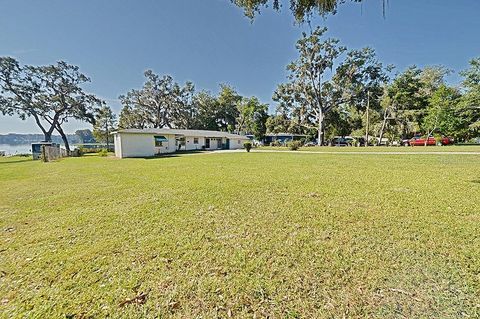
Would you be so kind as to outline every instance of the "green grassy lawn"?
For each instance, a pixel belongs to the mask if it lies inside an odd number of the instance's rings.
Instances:
[[[96,318],[103,317],[150,318],[252,318],[478,318],[480,314],[480,155],[394,155],[390,156],[244,152],[145,159],[119,159],[91,156],[46,163],[19,158],[0,159],[0,318]]]
[[[298,150],[300,151],[325,152],[375,152],[373,153],[382,152],[392,152],[396,153],[401,152],[409,153],[414,152],[442,152],[467,152],[480,153],[480,145],[462,146],[453,145],[451,146],[428,146],[402,147],[404,146],[396,147],[387,147],[383,146],[377,147],[373,146],[365,147],[331,147],[327,146],[317,147],[303,147]],[[290,149],[287,147],[280,147],[262,146],[264,147],[255,148],[253,149],[262,150],[274,150],[287,151]]]

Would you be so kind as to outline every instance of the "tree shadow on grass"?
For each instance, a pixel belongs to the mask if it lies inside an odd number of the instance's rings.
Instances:
[[[152,156],[146,157],[142,157],[142,159],[149,160],[162,159],[166,158],[179,157],[178,155],[174,154],[168,154],[170,155],[165,154],[163,155]]]
[[[471,180],[472,183],[480,184],[480,179],[475,179],[477,180]]]
[[[211,151],[199,150],[194,150],[188,151],[180,150],[182,151],[177,151],[174,153],[170,153],[160,154],[155,156],[143,157],[143,159],[159,159],[164,158],[181,157],[181,155],[195,154],[208,153]]]
[[[5,161],[1,160],[0,163],[0,165],[7,164],[13,164],[25,162],[30,162],[34,160],[30,158],[26,159],[18,160],[13,159],[15,160],[9,160]]]

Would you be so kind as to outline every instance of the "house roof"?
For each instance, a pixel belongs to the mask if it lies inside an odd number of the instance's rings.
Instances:
[[[273,137],[277,136],[275,137],[282,136],[297,136],[306,137],[307,135],[300,134],[284,133],[271,133],[264,135],[266,136]]]
[[[176,129],[163,128],[157,129],[154,128],[150,129],[123,129],[114,133],[127,134],[157,134],[185,136],[201,137],[218,138],[241,139],[247,140],[248,138],[245,136],[218,131],[200,130]]]

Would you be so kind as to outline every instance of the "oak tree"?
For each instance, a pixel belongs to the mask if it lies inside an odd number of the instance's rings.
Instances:
[[[5,115],[17,115],[23,120],[32,117],[44,135],[45,141],[51,141],[53,131],[57,131],[61,136],[67,150],[70,151],[69,143],[63,128],[64,124],[73,119],[94,123],[93,110],[102,102],[95,95],[86,93],[82,87],[86,83],[90,82],[89,78],[80,72],[78,67],[62,61],[52,65],[40,66],[21,66],[18,61],[10,57],[0,57],[0,111]]]

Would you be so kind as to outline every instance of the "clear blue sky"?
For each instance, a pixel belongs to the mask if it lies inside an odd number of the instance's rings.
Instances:
[[[117,113],[121,109],[116,97],[143,84],[143,70],[151,69],[160,74],[171,74],[178,82],[193,81],[198,89],[206,89],[216,94],[219,83],[229,83],[245,96],[257,96],[266,103],[271,103],[271,96],[277,84],[285,80],[285,65],[296,57],[294,45],[304,27],[296,26],[287,7],[280,14],[266,8],[252,24],[229,0],[71,0],[0,0],[0,56],[13,56],[25,64],[49,64],[61,59],[78,66],[93,80],[87,90],[105,99]],[[458,71],[466,68],[469,59],[480,55],[480,0],[389,0],[386,18],[382,16],[382,0],[368,0],[363,5],[351,4],[342,6],[338,14],[315,22],[329,27],[329,36],[338,37],[347,48],[374,47],[381,60],[387,64],[395,64],[399,71],[412,64],[420,66],[441,64]],[[0,116],[0,133],[15,132],[39,132],[33,122]],[[89,124],[73,122],[66,127],[69,133],[78,128],[88,128]],[[453,85],[459,82],[457,73],[448,79]]]

